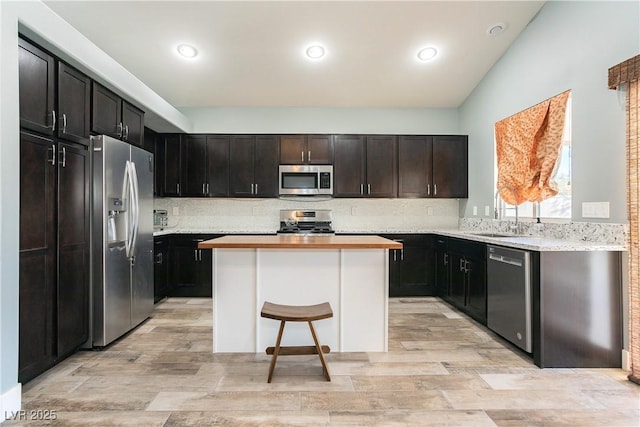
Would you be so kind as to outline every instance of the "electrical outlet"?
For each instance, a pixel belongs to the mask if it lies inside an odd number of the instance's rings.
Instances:
[[[473,216],[477,216],[478,214],[478,208],[477,206],[473,206]]]
[[[173,215],[178,216],[179,214],[179,207],[174,206],[172,212]]]
[[[352,207],[351,210],[351,214],[352,216],[356,216],[357,214],[357,209],[356,207]]]
[[[429,206],[427,208],[427,214],[428,216],[432,216],[433,214],[433,207]]]
[[[490,216],[490,207],[491,206],[485,205],[484,210],[484,215],[486,216]]]
[[[582,218],[610,218],[609,202],[582,202]]]

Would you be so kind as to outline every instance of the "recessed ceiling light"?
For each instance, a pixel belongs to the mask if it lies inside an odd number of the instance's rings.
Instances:
[[[507,26],[505,23],[496,23],[488,28],[486,32],[488,36],[497,36],[501,34],[506,30]]]
[[[315,44],[310,46],[305,50],[305,54],[308,58],[313,59],[320,59],[325,56],[326,52],[325,48],[319,44]]]
[[[417,56],[420,61],[425,62],[429,61],[433,59],[437,56],[438,52],[437,48],[430,46],[431,47],[426,47],[418,51]]]
[[[197,49],[193,46],[188,44],[181,44],[177,46],[177,50],[180,55],[186,58],[192,58],[197,57],[198,53]]]

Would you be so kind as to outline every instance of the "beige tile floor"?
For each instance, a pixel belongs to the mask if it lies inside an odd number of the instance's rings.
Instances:
[[[391,299],[390,308],[389,353],[332,353],[327,356],[332,378],[330,383],[324,381],[317,356],[281,357],[272,384],[265,383],[270,358],[263,354],[212,354],[212,305],[209,299],[172,298],[157,305],[153,316],[137,329],[105,350],[80,352],[23,386],[23,408],[28,416],[34,411],[55,411],[56,422],[34,421],[30,424],[164,426],[250,425],[305,425],[562,426],[640,426],[640,387],[628,382],[624,371],[615,369],[540,369],[485,328],[470,320],[436,298]],[[9,420],[2,426],[28,424]]]

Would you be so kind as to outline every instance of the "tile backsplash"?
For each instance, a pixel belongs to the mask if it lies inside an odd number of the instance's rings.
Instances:
[[[258,233],[275,232],[279,226],[279,210],[284,209],[332,209],[333,228],[339,232],[416,232],[444,229],[458,228],[459,218],[459,202],[455,199],[349,199],[334,198],[322,200],[312,199],[299,200],[290,199],[176,198],[157,198],[154,203],[155,209],[167,209],[169,220],[168,228],[218,231],[223,232],[253,232]]]

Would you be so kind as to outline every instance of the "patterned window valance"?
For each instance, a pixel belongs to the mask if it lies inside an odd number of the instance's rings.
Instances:
[[[518,205],[526,201],[540,202],[556,195],[558,190],[553,178],[562,143],[567,103],[570,91],[566,91],[496,123],[495,129],[498,178],[497,187],[503,200],[512,205]],[[516,201],[511,189],[515,190],[517,197]]]

